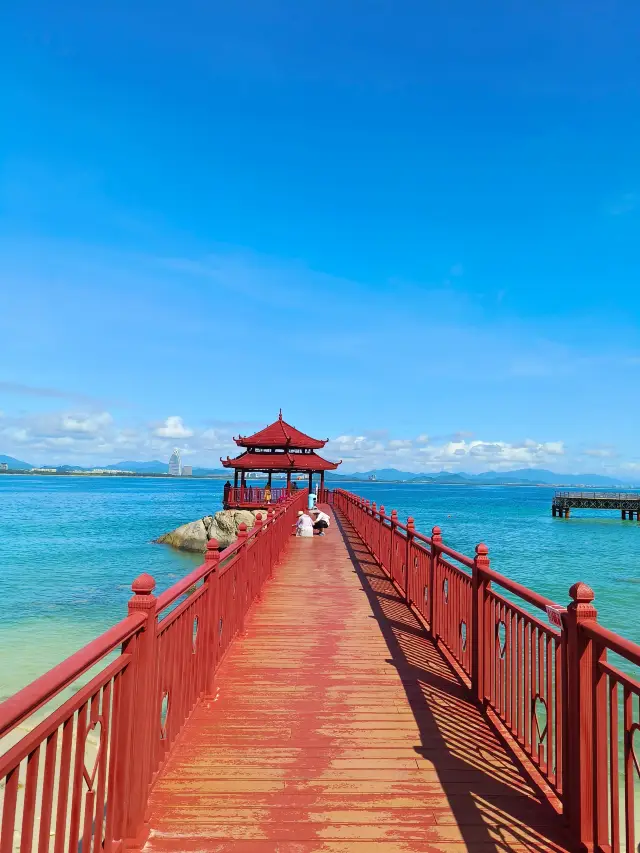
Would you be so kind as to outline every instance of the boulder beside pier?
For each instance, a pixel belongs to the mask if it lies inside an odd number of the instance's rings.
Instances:
[[[184,524],[154,540],[158,543],[167,544],[182,550],[205,553],[208,540],[215,539],[219,542],[221,550],[227,547],[237,539],[239,525],[244,522],[248,529],[254,527],[256,515],[261,512],[262,519],[266,520],[268,509],[258,510],[222,510],[214,514]]]

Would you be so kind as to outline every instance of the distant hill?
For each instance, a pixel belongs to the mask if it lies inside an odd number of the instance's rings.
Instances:
[[[464,472],[453,473],[444,471],[428,473],[407,472],[391,468],[385,468],[345,475],[351,479],[367,481],[374,477],[377,481],[384,482],[396,481],[417,483],[462,484],[503,484],[577,486],[616,487],[629,485],[629,481],[595,474],[562,474],[543,469],[517,469],[502,472],[490,471],[478,474],[471,474]]]
[[[164,462],[157,460],[153,460],[148,462],[132,461],[124,461],[113,465],[105,466],[108,470],[122,470],[133,471],[137,473],[158,474],[168,473],[168,462]],[[225,473],[225,469],[220,468],[214,469],[199,467],[193,467],[193,475],[199,476],[216,475],[221,475]]]
[[[399,481],[412,480],[419,476],[434,476],[432,475],[420,475],[415,472],[409,472],[403,471],[393,468],[387,468],[383,469],[376,469],[371,471],[354,473],[350,476],[355,479],[367,480],[373,475],[377,480],[386,481]]]
[[[528,469],[524,468],[505,472],[497,472],[491,471],[475,476],[471,475],[470,479],[481,479],[485,481],[492,481],[513,482],[518,479],[539,484],[560,485],[573,485],[577,486],[590,485],[606,487],[625,485],[625,480],[590,473],[578,474],[563,474],[544,469]]]
[[[142,473],[167,473],[168,469],[168,462],[162,462],[158,460],[147,461],[149,462],[129,461],[123,461],[115,464],[104,466],[106,470],[119,470],[134,471]]]
[[[9,468],[15,470],[31,470],[34,466],[31,464],[15,458],[10,456],[0,454],[0,463],[7,463]]]

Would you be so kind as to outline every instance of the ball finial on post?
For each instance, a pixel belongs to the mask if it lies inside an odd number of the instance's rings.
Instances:
[[[136,578],[133,582],[131,588],[136,596],[146,596],[151,595],[156,585],[155,580],[149,573],[143,573]]]
[[[574,614],[578,621],[593,619],[597,618],[597,610],[593,604],[595,598],[595,594],[591,587],[583,582],[574,583],[568,592],[572,600],[568,606],[568,611]]]
[[[209,563],[217,561],[219,558],[219,552],[220,548],[218,539],[212,538],[207,542],[207,545],[205,555],[205,563]]]
[[[483,543],[479,543],[475,549],[475,560],[477,565],[485,568],[489,566],[490,562],[488,555],[489,551],[487,546]]]
[[[595,593],[588,585],[583,582],[578,582],[570,587],[569,594],[572,600],[577,603],[591,603],[595,598]]]

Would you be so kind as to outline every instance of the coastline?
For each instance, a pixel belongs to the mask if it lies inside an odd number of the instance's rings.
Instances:
[[[420,486],[472,488],[521,488],[566,489],[596,489],[600,491],[619,491],[623,486],[600,486],[586,483],[579,486],[562,482],[548,483],[531,481],[523,482],[474,482],[414,480],[374,480],[354,479],[346,478],[338,480],[327,479],[327,488],[339,488],[343,485],[364,485],[374,487],[383,487],[397,485],[416,487]],[[53,478],[60,477],[86,479],[142,479],[165,480],[180,482],[197,481],[228,481],[228,474],[194,474],[186,476],[176,476],[165,473],[126,472],[100,473],[72,471],[41,471],[13,470],[0,470],[0,476],[46,477]],[[640,486],[624,486],[625,491],[640,491]],[[258,484],[263,481],[257,478],[254,483]]]

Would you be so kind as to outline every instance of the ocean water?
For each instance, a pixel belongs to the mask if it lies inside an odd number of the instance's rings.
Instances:
[[[0,700],[26,684],[125,616],[133,580],[144,571],[156,578],[156,592],[164,590],[202,561],[200,555],[183,553],[151,541],[175,526],[221,509],[223,483],[219,480],[2,475],[0,479],[0,632]]]
[[[219,480],[132,478],[47,477],[2,475],[0,481],[0,697],[5,698],[63,659],[125,615],[132,580],[143,571],[153,574],[160,592],[200,562],[199,555],[184,554],[151,541],[175,526],[221,509],[223,483]],[[640,624],[635,614],[640,603],[640,524],[621,520],[618,513],[575,511],[571,520],[552,519],[550,509],[553,489],[529,487],[471,487],[369,483],[351,483],[344,486],[399,513],[400,521],[413,514],[417,529],[427,534],[438,523],[446,543],[470,555],[479,541],[487,543],[493,568],[561,603],[568,603],[568,588],[579,579],[594,587],[600,621],[609,627],[640,643]]]

